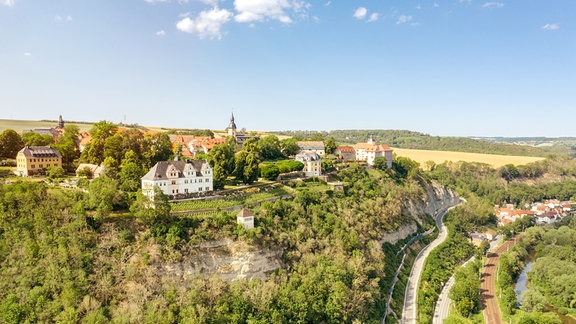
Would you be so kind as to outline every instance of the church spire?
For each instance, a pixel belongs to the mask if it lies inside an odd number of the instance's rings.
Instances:
[[[236,126],[234,116],[232,111],[230,121],[228,126],[226,129],[228,132],[229,136],[234,136],[236,135],[236,131],[237,127]]]

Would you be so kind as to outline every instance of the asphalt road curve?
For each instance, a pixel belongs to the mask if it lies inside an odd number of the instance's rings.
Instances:
[[[437,227],[439,228],[439,234],[437,238],[427,246],[421,250],[414,261],[408,281],[407,280],[401,323],[406,324],[417,323],[417,299],[419,282],[425,260],[431,251],[445,240],[447,236],[447,229],[442,220],[444,216],[450,208],[453,208],[453,206],[438,213],[435,219]]]

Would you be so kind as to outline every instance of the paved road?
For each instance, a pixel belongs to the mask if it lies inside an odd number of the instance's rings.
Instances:
[[[412,267],[410,275],[407,282],[404,301],[401,323],[407,324],[417,322],[417,305],[416,301],[418,293],[418,286],[424,263],[431,250],[443,242],[447,236],[447,230],[442,221],[444,216],[452,207],[439,212],[436,217],[436,224],[439,229],[439,234],[437,238],[422,250],[420,252],[417,256]]]
[[[495,324],[502,323],[501,315],[496,294],[495,282],[496,280],[496,273],[500,255],[516,243],[516,240],[522,235],[519,235],[498,247],[494,252],[490,254],[484,266],[483,272],[481,276],[482,277],[481,286],[481,293],[483,313],[486,324]]]
[[[449,306],[452,300],[448,296],[449,292],[455,281],[454,275],[453,274],[443,287],[443,289],[438,299],[436,306],[433,320],[433,324],[442,324],[443,320],[448,317],[449,311]],[[475,257],[473,256],[460,267],[464,267],[468,262],[474,262]]]

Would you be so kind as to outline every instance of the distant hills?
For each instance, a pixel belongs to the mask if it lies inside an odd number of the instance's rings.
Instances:
[[[300,139],[308,139],[321,140],[332,137],[340,144],[352,144],[366,141],[370,135],[379,143],[384,143],[392,147],[411,149],[463,152],[509,155],[545,157],[552,154],[556,154],[565,156],[576,157],[576,137],[562,137],[558,138],[538,137],[447,137],[433,136],[409,130],[344,130],[322,131],[302,131],[281,131],[269,132],[272,134],[290,136]],[[0,132],[9,128],[19,131],[36,128],[53,127],[57,125],[57,120],[43,120],[39,121],[0,119]],[[91,128],[93,122],[75,121],[65,121],[69,123],[78,125],[81,130],[86,131]],[[128,127],[149,128],[139,125],[123,125]],[[158,127],[149,127],[156,130]]]

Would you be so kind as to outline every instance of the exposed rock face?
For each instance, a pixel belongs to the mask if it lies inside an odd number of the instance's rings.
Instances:
[[[184,256],[184,261],[173,263],[166,263],[159,265],[159,272],[161,276],[178,277],[183,280],[191,279],[203,274],[209,275],[216,274],[225,280],[244,279],[265,279],[267,274],[280,268],[281,266],[280,258],[282,251],[279,249],[274,250],[268,249],[257,249],[242,242],[235,242],[231,240],[224,240],[222,241],[213,241],[204,243],[194,248],[190,255]]]
[[[422,224],[425,215],[429,215],[433,216],[441,210],[456,205],[460,202],[460,198],[451,190],[437,183],[432,181],[425,188],[425,194],[421,200],[414,200],[406,201],[403,209],[403,213],[412,216],[418,223]],[[416,233],[417,227],[415,221],[401,226],[396,231],[384,234],[383,237],[382,242],[388,242],[394,244],[398,241]]]
[[[191,248],[189,254],[183,256],[183,261],[170,263],[161,263],[157,265],[159,275],[165,278],[177,279],[184,282],[202,275],[218,275],[224,280],[247,279],[265,279],[268,274],[282,267],[281,257],[282,249],[260,249],[242,242],[227,240],[206,242]],[[401,225],[396,231],[383,234],[382,242],[394,243],[411,235],[417,231],[417,222],[422,224],[425,214],[434,215],[442,209],[458,204],[461,200],[455,193],[436,183],[432,182],[425,187],[425,193],[420,200],[406,201],[402,213],[411,216],[415,221]]]

